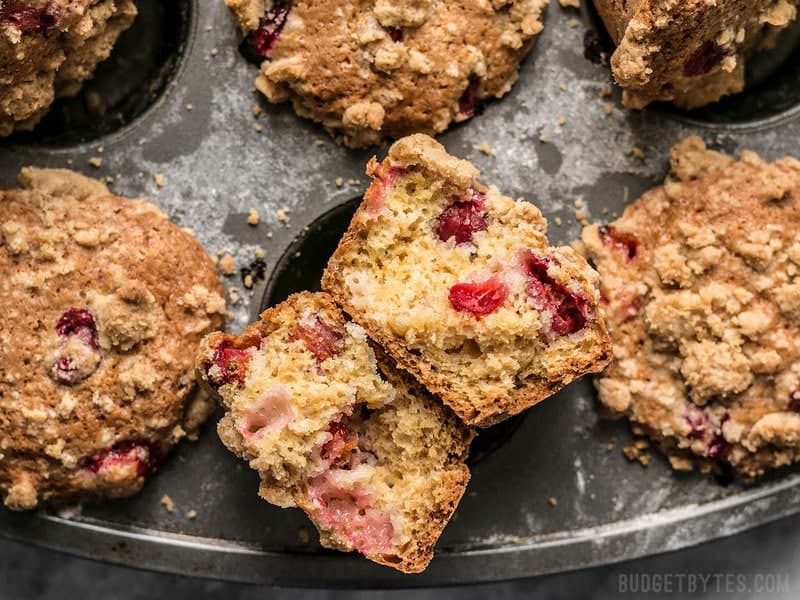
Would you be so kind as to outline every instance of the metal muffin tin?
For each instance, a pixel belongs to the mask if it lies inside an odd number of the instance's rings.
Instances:
[[[257,498],[257,475],[223,448],[209,422],[196,442],[184,442],[136,497],[122,501],[18,515],[0,508],[0,534],[80,555],[127,565],[198,576],[286,585],[372,587],[437,585],[507,579],[580,568],[672,550],[740,531],[800,511],[800,469],[781,470],[754,486],[720,485],[707,475],[674,473],[658,455],[646,469],[625,459],[620,449],[631,440],[626,423],[602,420],[590,382],[583,379],[510,423],[480,435],[473,454],[473,478],[455,517],[440,540],[436,559],[423,575],[402,575],[356,556],[321,550],[309,521],[297,510],[280,510]],[[112,191],[127,197],[147,196],[179,224],[191,229],[212,254],[223,248],[256,275],[256,287],[247,292],[238,276],[225,279],[241,295],[228,329],[239,332],[265,305],[303,287],[313,287],[365,184],[364,167],[371,154],[385,155],[386,146],[355,152],[336,145],[318,126],[295,117],[288,106],[270,106],[251,90],[256,70],[239,55],[237,29],[221,0],[139,0],[141,16],[81,98],[61,104],[36,133],[16,136],[0,143],[0,185],[11,186],[21,165],[68,167],[99,177],[113,176]],[[713,146],[732,153],[748,147],[771,159],[800,152],[800,50],[787,35],[783,48],[761,58],[754,71],[757,80],[745,94],[689,115],[664,106],[630,113],[620,109],[618,90],[605,100],[599,90],[612,87],[608,68],[586,60],[584,46],[597,55],[599,40],[585,33],[597,24],[594,14],[563,9],[553,0],[543,34],[522,67],[519,81],[506,98],[486,104],[481,114],[439,137],[453,154],[471,159],[483,171],[483,181],[536,203],[550,220],[550,239],[565,242],[579,238],[575,200],[581,197],[588,220],[609,221],[629,202],[664,178],[670,146],[690,133],[700,134]],[[86,112],[86,94],[96,94],[110,105],[104,114]],[[256,227],[245,224],[249,208],[257,208],[262,220]],[[267,251],[263,264],[252,264],[256,246]],[[484,140],[496,151],[496,157],[476,150]],[[159,501],[165,493],[175,502],[169,513]],[[99,169],[88,164],[91,157],[102,157]],[[633,155],[634,146],[644,150],[644,159]],[[157,186],[154,175],[163,173],[163,187]],[[253,105],[264,111],[256,120]]]

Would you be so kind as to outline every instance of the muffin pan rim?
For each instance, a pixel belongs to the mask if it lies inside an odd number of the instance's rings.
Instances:
[[[401,576],[358,557],[322,551],[313,543],[298,542],[282,523],[310,525],[295,512],[273,509],[256,497],[256,478],[221,447],[210,421],[195,444],[184,443],[137,498],[95,506],[18,515],[0,508],[0,534],[93,558],[164,571],[243,581],[311,586],[407,587],[506,579],[563,571],[672,550],[727,535],[800,511],[800,468],[779,473],[754,488],[718,488],[701,475],[674,475],[659,457],[645,470],[618,457],[628,428],[598,421],[586,379],[534,408],[510,440],[474,466],[471,486],[428,571],[418,576]],[[267,274],[304,226],[363,192],[365,160],[373,154],[385,155],[386,145],[358,153],[335,146],[319,128],[295,117],[287,107],[270,107],[249,92],[257,70],[239,57],[236,27],[221,2],[193,2],[193,27],[172,85],[156,104],[121,131],[76,147],[57,148],[0,145],[0,175],[10,184],[21,164],[71,167],[93,176],[119,175],[111,190],[129,197],[148,196],[181,225],[193,228],[210,253],[227,248],[242,266],[256,244],[268,247]],[[621,196],[624,185],[630,203],[639,193],[634,185],[654,186],[663,174],[666,146],[701,127],[655,111],[603,115],[596,90],[611,85],[608,72],[582,59],[582,29],[567,26],[574,13],[551,1],[544,32],[509,97],[487,104],[484,113],[440,136],[451,153],[478,162],[484,182],[537,201],[549,219],[552,242],[575,239],[573,198],[584,195],[592,220],[600,220],[604,196]],[[726,124],[699,132],[728,151],[752,147],[775,159],[800,133],[799,108],[779,124],[759,125],[740,131]],[[239,329],[259,312],[265,281],[237,306],[231,329]],[[670,500],[648,492],[661,488],[671,493],[691,489],[697,501],[685,509],[669,509]],[[640,505],[635,498],[621,498],[622,509],[607,506],[615,488],[631,484],[646,497]],[[257,204],[264,222],[254,229],[243,223],[249,205]],[[586,149],[600,137],[615,140],[612,156]],[[104,167],[92,170],[84,161],[103,145]],[[649,161],[639,162],[625,153],[635,144],[647,148]],[[497,159],[474,149],[485,138],[497,148]],[[175,514],[167,513],[158,501],[164,493],[176,500]],[[291,211],[290,225],[279,221],[274,214],[285,205]],[[161,171],[167,176],[163,190],[153,184],[151,174]],[[610,434],[619,437],[619,445],[603,459]],[[360,179],[360,185],[334,186],[334,178]],[[256,122],[249,110],[255,102],[267,115]],[[560,76],[567,82],[569,98],[557,90]],[[187,509],[198,509],[196,521],[183,517]],[[241,287],[238,276],[225,279],[225,285]],[[203,59],[216,46],[220,55],[208,62]],[[259,135],[252,131],[256,123],[271,127]],[[592,468],[594,459],[618,471]],[[563,105],[567,124],[556,124]],[[559,438],[546,438],[547,429],[558,430]],[[564,228],[553,224],[556,214],[565,220]],[[546,503],[549,495],[559,498],[555,508]],[[636,512],[636,518],[622,518],[626,510]],[[581,142],[584,146],[578,155],[570,154]],[[250,538],[235,537],[252,529]],[[543,79],[551,85],[538,91]],[[148,141],[138,148],[139,135]],[[241,162],[229,157],[239,151]]]

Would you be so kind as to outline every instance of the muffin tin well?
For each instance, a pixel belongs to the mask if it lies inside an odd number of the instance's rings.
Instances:
[[[321,550],[309,523],[299,511],[278,509],[257,498],[258,476],[222,447],[210,422],[195,443],[183,443],[136,498],[22,515],[0,510],[0,534],[111,562],[202,576],[288,585],[351,586],[413,586],[497,580],[567,570],[671,550],[723,536],[800,510],[800,468],[774,473],[756,486],[720,486],[708,476],[677,474],[656,454],[647,469],[626,460],[620,450],[631,440],[627,424],[601,419],[590,380],[584,379],[530,410],[514,430],[502,432],[476,460],[468,492],[438,545],[438,555],[425,573],[406,577],[353,556]],[[129,197],[147,196],[180,225],[190,228],[210,252],[232,255],[238,271],[224,281],[241,299],[231,307],[230,331],[239,331],[263,309],[298,288],[312,287],[367,182],[364,171],[368,158],[386,154],[386,146],[355,152],[337,145],[316,125],[296,117],[288,106],[271,106],[252,90],[256,69],[239,54],[240,37],[222,0],[140,0],[141,19],[127,34],[135,51],[149,32],[141,29],[148,12],[184,10],[166,20],[156,42],[170,45],[170,57],[141,81],[158,81],[155,101],[150,88],[103,66],[95,81],[109,106],[131,88],[140,103],[120,120],[92,119],[78,109],[63,118],[54,112],[36,133],[0,141],[0,185],[11,185],[21,165],[68,167],[108,181],[113,192]],[[699,133],[713,146],[733,153],[749,147],[769,158],[800,154],[800,99],[796,95],[798,55],[790,53],[775,72],[732,103],[753,101],[751,109],[723,103],[686,115],[662,106],[635,113],[622,110],[607,68],[584,58],[584,35],[595,23],[585,7],[581,13],[551,1],[544,32],[522,67],[519,81],[504,99],[487,103],[482,113],[439,136],[452,154],[472,160],[482,171],[482,181],[536,203],[550,221],[549,235],[554,244],[579,238],[578,210],[591,222],[611,220],[643,191],[664,179],[670,147],[688,134]],[[239,267],[259,275],[252,290],[244,288]],[[257,226],[246,223],[250,208],[260,213]],[[167,513],[160,501],[167,494],[176,508]],[[256,248],[266,253],[257,263]]]

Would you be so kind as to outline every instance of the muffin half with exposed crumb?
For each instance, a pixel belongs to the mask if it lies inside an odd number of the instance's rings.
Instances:
[[[497,188],[483,186],[478,180],[479,171],[469,162],[450,156],[438,142],[420,133],[395,142],[383,163],[372,159],[367,170],[373,181],[324,274],[322,285],[394,360],[446,403],[468,425],[487,426],[524,411],[582,375],[603,369],[611,355],[608,337],[599,309],[598,275],[571,247],[551,246],[546,236],[546,222],[536,205],[503,196]]]
[[[260,496],[281,507],[297,506],[306,512],[317,528],[323,545],[346,551],[358,551],[369,559],[405,572],[421,572],[433,557],[434,546],[463,494],[470,475],[464,461],[473,434],[447,409],[396,370],[386,356],[377,358],[361,327],[347,320],[327,294],[299,293],[266,312],[240,336],[214,332],[203,341],[197,359],[198,377],[216,391],[227,412],[217,427],[222,440],[231,451],[248,461],[261,477]]]
[[[173,224],[150,203],[114,197],[102,183],[67,170],[22,169],[18,188],[0,189],[0,402],[0,490],[6,506],[14,510],[30,509],[48,503],[125,497],[137,492],[178,440],[197,429],[214,406],[208,397],[195,391],[193,372],[194,353],[202,336],[222,325],[225,308],[221,285],[211,259],[190,233]]]

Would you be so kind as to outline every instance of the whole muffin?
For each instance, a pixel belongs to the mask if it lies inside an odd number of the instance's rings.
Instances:
[[[273,103],[291,100],[297,114],[321,123],[329,133],[349,147],[360,147],[418,132],[433,134],[443,131],[454,121],[462,121],[474,115],[478,102],[507,93],[517,79],[519,64],[542,29],[542,15],[548,0],[508,0],[449,2],[438,0],[374,0],[358,3],[292,1],[284,0],[226,0],[245,36],[245,47],[262,64],[255,86]]]
[[[793,22],[797,15],[798,0],[686,0],[679,2],[660,0],[634,0],[626,3],[615,0],[593,0],[617,48],[611,60],[614,77],[623,89],[623,100],[626,107],[641,108],[654,101],[670,101],[684,108],[696,108],[716,101],[726,95],[740,92],[744,88],[746,59],[755,51],[773,44],[777,33]]]
[[[56,98],[76,94],[85,80],[91,77],[97,64],[108,57],[119,35],[131,25],[136,14],[135,0],[0,0],[0,136],[8,136],[15,130],[30,130],[38,123]]]
[[[136,492],[174,444],[204,421],[213,406],[203,395],[194,393],[193,356],[202,335],[222,325],[225,305],[214,264],[190,233],[173,224],[151,204],[112,196],[102,183],[65,170],[22,169],[18,188],[0,190],[0,358],[0,490],[9,509],[24,510],[55,501],[125,497]]]
[[[787,157],[771,163],[746,150],[738,160],[707,149],[701,139],[691,136],[673,148],[671,173],[664,185],[650,190],[627,208],[621,218],[609,225],[586,227],[582,238],[601,275],[602,309],[611,334],[614,362],[595,380],[601,403],[613,413],[630,419],[636,433],[651,437],[676,470],[708,470],[749,479],[800,460],[800,161]]]

